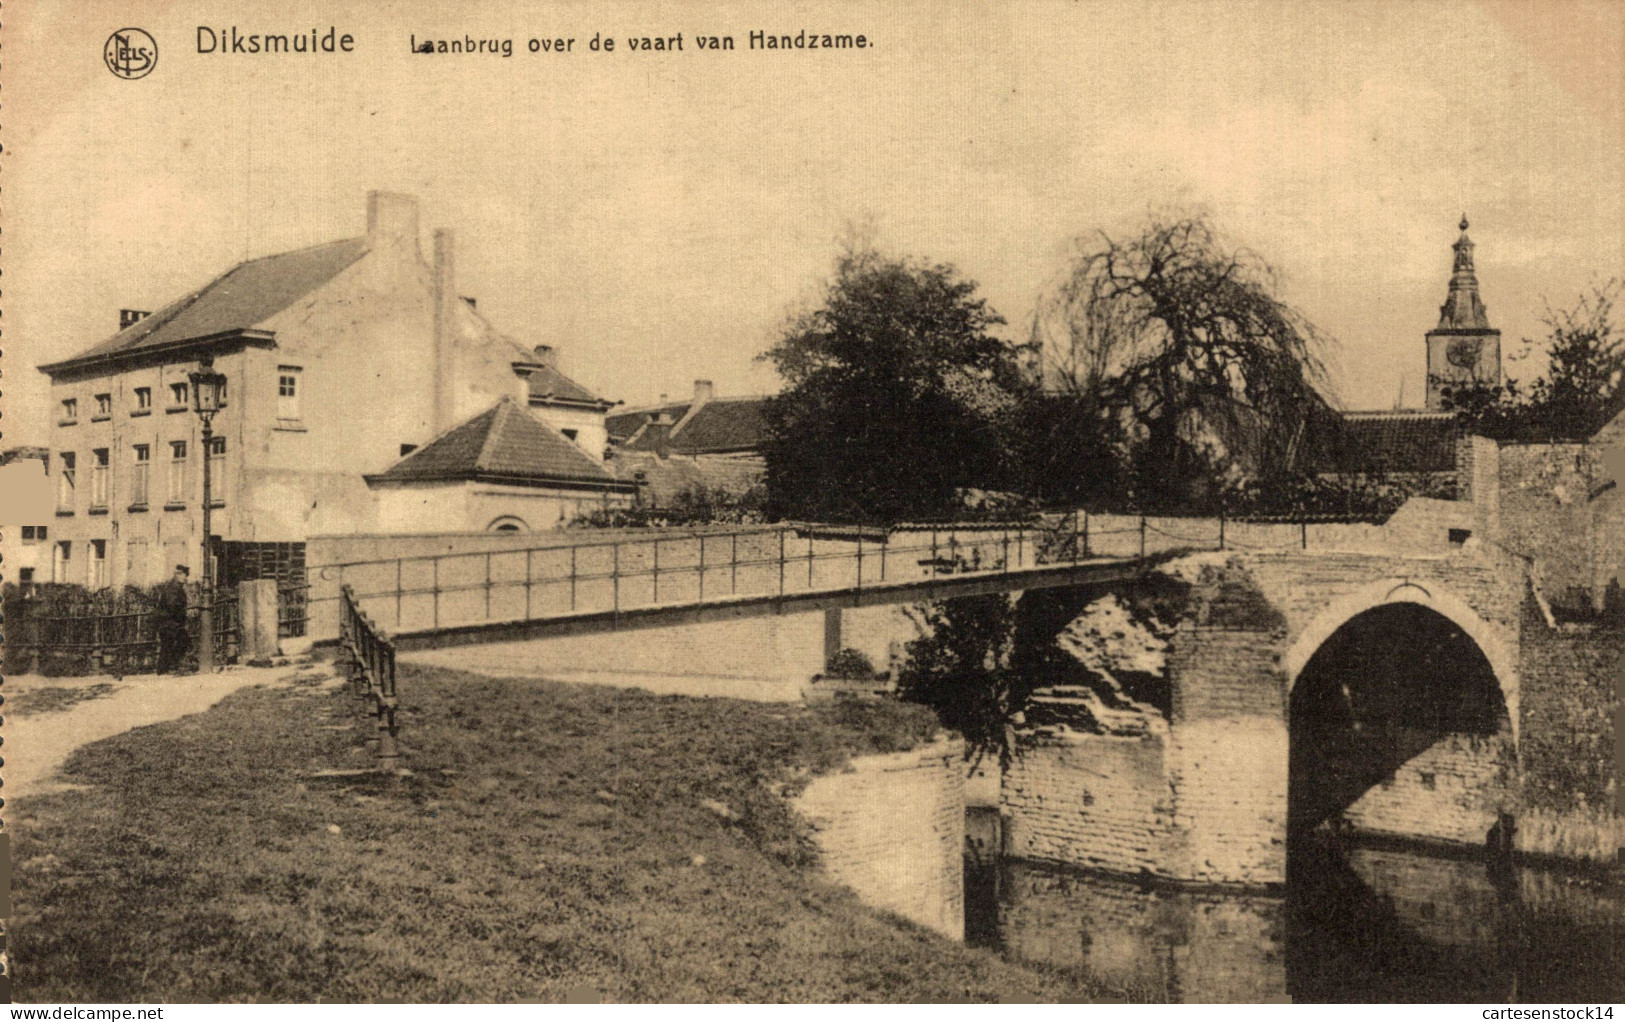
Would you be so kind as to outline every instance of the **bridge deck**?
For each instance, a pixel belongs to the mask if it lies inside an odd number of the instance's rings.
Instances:
[[[580,542],[574,536],[552,537],[554,545],[354,562],[321,568],[311,594],[313,605],[336,599],[338,586],[348,585],[359,606],[405,650],[665,625],[842,607],[856,607],[1120,579],[1140,571],[1145,558],[1222,545],[1224,532],[1217,522],[1182,522],[1177,533],[1138,517],[1091,518],[1079,514],[1044,525],[959,525],[885,530],[801,525],[748,528],[727,532],[673,533]]]

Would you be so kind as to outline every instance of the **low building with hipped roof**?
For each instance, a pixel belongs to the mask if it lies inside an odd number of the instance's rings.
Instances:
[[[405,456],[385,471],[364,477],[376,500],[378,526],[381,531],[407,533],[444,531],[458,525],[476,530],[527,532],[561,526],[594,509],[630,506],[638,484],[615,479],[600,463],[509,396]]]

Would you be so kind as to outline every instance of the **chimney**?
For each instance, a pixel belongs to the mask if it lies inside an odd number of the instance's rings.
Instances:
[[[554,369],[558,369],[558,350],[552,346],[545,344],[539,344],[533,347],[534,359],[537,363]]]
[[[121,309],[119,312],[119,329],[123,330],[152,314],[148,311],[129,309]]]
[[[409,195],[374,190],[367,193],[367,240],[370,248],[392,247],[403,248],[412,253],[417,253],[419,239],[418,206],[416,199]]]
[[[673,420],[668,413],[661,411],[650,420],[647,427],[647,434],[657,456],[662,459],[670,457],[670,441],[673,424]]]
[[[454,323],[457,304],[460,300],[455,289],[454,236],[450,229],[437,229],[434,233],[433,272],[434,321],[433,326],[433,432],[439,434],[452,426],[456,380]]]
[[[714,397],[714,386],[712,380],[696,379],[694,383],[694,404],[699,405],[711,401]]]

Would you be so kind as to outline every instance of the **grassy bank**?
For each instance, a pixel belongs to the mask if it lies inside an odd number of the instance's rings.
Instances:
[[[784,780],[835,767],[850,755],[909,747],[935,729],[918,708],[818,709],[668,697],[589,686],[499,681],[457,672],[407,667],[402,676],[404,740],[415,776],[400,781],[312,776],[318,770],[365,765],[358,704],[343,693],[311,687],[241,691],[207,713],[111,738],[76,752],[66,771],[83,789],[21,800],[12,813],[15,911],[11,933],[17,997],[26,1001],[273,1000],[859,1000],[1072,999],[1089,994],[1066,978],[1021,968],[868,909],[811,869],[808,842],[777,790]],[[741,819],[733,822],[701,804],[723,802]]]

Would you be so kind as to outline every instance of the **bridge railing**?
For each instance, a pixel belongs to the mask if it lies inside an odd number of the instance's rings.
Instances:
[[[341,586],[339,599],[341,654],[346,659],[351,685],[356,694],[370,704],[370,712],[376,721],[378,770],[393,773],[399,766],[396,672],[396,649],[387,632],[375,623],[363,607],[349,584]]]
[[[1226,530],[1223,521],[1130,515],[1094,515],[1081,511],[1023,522],[905,524],[889,528],[788,523],[776,528],[652,535],[514,549],[431,554],[350,562],[317,568],[310,600],[313,635],[321,639],[320,604],[329,598],[318,590],[348,588],[355,606],[399,633],[599,613],[612,615],[651,608],[826,593],[863,591],[953,576],[993,575],[1085,560],[1139,558],[1180,550],[1223,548]]]

